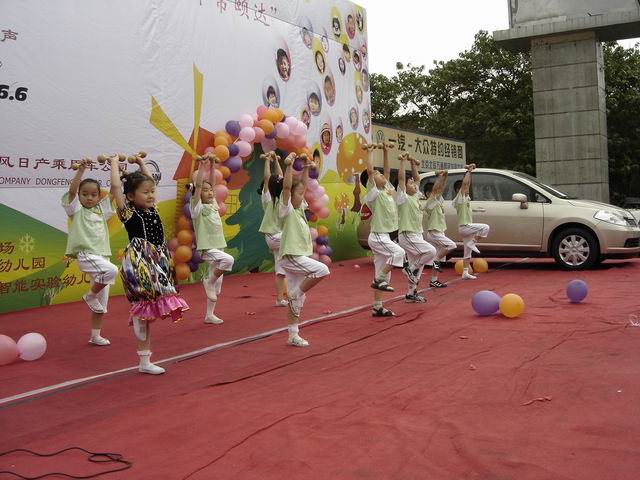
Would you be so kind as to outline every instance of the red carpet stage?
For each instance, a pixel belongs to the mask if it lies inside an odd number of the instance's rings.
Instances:
[[[285,346],[286,309],[273,307],[273,277],[269,274],[253,274],[226,278],[217,312],[226,322],[219,326],[203,325],[204,293],[199,284],[181,289],[192,308],[180,324],[155,323],[152,338],[153,358],[168,370],[157,377],[136,373],[135,337],[127,325],[125,298],[112,298],[103,333],[113,344],[105,348],[87,346],[88,316],[84,303],[61,305],[0,316],[0,332],[16,339],[30,331],[42,332],[48,342],[47,355],[35,362],[18,361],[0,369],[0,451],[23,448],[47,453],[75,445],[97,452],[118,452],[134,464],[129,470],[100,477],[118,479],[520,479],[637,479],[640,466],[638,399],[640,395],[640,328],[633,325],[640,317],[638,298],[640,261],[605,263],[598,270],[576,273],[560,272],[551,261],[514,262],[482,276],[475,282],[459,282],[451,267],[440,278],[453,281],[445,290],[427,291],[428,305],[388,303],[400,316],[386,320],[370,317],[372,262],[367,259],[333,264],[332,275],[309,294],[302,320],[314,320],[300,330],[312,346],[302,350]],[[35,459],[21,452],[0,458],[0,469],[32,476],[55,471],[88,476],[117,466],[87,462],[80,453],[69,452],[49,459]],[[481,288],[522,295],[527,307],[518,319],[476,316],[470,306],[471,295]],[[580,277],[589,284],[590,294],[582,304],[569,304],[564,292],[566,282]],[[395,295],[404,294],[405,277],[394,271]]]

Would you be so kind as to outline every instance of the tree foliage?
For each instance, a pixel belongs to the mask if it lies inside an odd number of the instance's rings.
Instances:
[[[397,64],[396,74],[390,77],[378,74],[371,74],[372,112],[374,121],[396,127],[422,130],[431,134],[462,139],[467,143],[467,160],[486,167],[505,168],[535,174],[534,123],[531,71],[529,53],[513,53],[501,48],[487,32],[479,31],[470,49],[459,54],[458,58],[445,62],[434,62],[434,67],[428,70],[423,66]],[[640,106],[640,50],[626,49],[614,43],[604,45],[609,138],[610,176],[612,200],[622,201],[627,195],[638,195],[640,137],[639,133],[640,119],[637,114]]]

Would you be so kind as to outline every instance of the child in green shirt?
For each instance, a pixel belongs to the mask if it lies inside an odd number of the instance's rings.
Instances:
[[[436,181],[433,186],[425,206],[428,217],[427,222],[427,233],[426,240],[436,248],[436,257],[433,266],[433,271],[430,286],[434,288],[443,288],[448,286],[438,281],[439,262],[443,260],[448,252],[456,248],[456,243],[445,236],[446,226],[444,207],[444,200],[442,196],[448,175],[448,171],[444,170],[436,172]]]
[[[322,263],[309,257],[313,254],[311,235],[304,211],[307,205],[304,199],[310,168],[318,167],[304,155],[300,157],[305,161],[301,179],[293,177],[293,163],[297,155],[293,152],[285,160],[286,169],[283,184],[282,198],[279,207],[278,213],[282,228],[282,233],[280,245],[280,265],[284,269],[289,287],[288,344],[297,347],[305,347],[310,344],[299,335],[299,318],[308,291],[315,286],[326,276],[330,273],[328,267]]]

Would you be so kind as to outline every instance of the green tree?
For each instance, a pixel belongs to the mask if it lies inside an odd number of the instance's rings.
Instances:
[[[273,255],[267,246],[263,234],[258,231],[263,218],[263,210],[260,197],[257,191],[263,180],[264,163],[259,157],[263,152],[260,146],[256,144],[252,157],[243,162],[243,168],[247,171],[249,179],[242,188],[239,195],[240,207],[227,221],[227,225],[240,225],[240,230],[235,237],[228,242],[228,247],[236,250],[233,272],[257,271],[261,269],[273,267]]]

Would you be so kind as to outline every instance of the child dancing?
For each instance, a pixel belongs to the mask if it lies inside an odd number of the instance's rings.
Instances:
[[[163,226],[156,207],[156,184],[142,158],[147,155],[142,152],[129,158],[129,162],[139,165],[139,170],[129,174],[119,175],[118,155],[110,157],[111,171],[111,193],[115,200],[118,209],[117,213],[127,232],[130,242],[124,251],[120,273],[127,297],[131,304],[130,317],[138,343],[139,372],[155,375],[165,373],[164,369],[150,362],[150,324],[158,318],[170,318],[175,322],[181,320],[183,311],[188,310],[188,305],[176,292],[174,267],[165,242]]]

